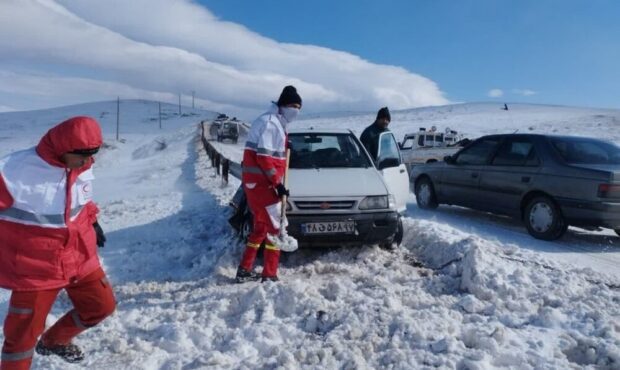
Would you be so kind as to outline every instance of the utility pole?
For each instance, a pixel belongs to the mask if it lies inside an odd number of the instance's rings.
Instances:
[[[159,126],[160,130],[162,128],[161,117],[161,102],[158,102],[159,112]]]
[[[192,109],[196,108],[195,107],[194,102],[195,95],[195,91],[192,91]]]
[[[116,140],[119,141],[119,135],[120,117],[120,97],[117,97],[117,116],[116,135]]]
[[[181,95],[179,92],[179,104],[178,102],[179,110],[179,117],[181,114]]]

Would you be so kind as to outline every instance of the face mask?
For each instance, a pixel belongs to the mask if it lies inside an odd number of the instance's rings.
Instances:
[[[296,119],[296,118],[299,113],[300,109],[291,107],[282,107],[281,110],[281,115],[286,119],[287,123],[291,123],[292,121]]]

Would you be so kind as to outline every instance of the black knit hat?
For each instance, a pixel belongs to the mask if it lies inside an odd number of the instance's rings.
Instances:
[[[391,116],[388,107],[383,107],[378,111],[377,115],[376,120],[383,119],[381,118],[385,118],[389,121],[391,121]]]
[[[296,90],[294,86],[289,85],[284,88],[276,104],[280,107],[296,103],[302,106],[302,100]]]

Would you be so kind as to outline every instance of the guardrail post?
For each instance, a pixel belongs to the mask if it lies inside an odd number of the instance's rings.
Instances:
[[[216,167],[216,171],[217,175],[220,175],[220,166],[221,156],[220,154],[216,152],[215,156],[215,162],[214,166]]]
[[[229,159],[223,158],[222,163],[222,179],[224,184],[227,185],[228,183],[228,179],[230,163]]]

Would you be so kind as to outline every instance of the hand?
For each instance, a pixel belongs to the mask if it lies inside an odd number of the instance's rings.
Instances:
[[[285,186],[281,183],[280,183],[276,185],[276,190],[278,197],[282,197],[285,196],[289,197],[290,195],[290,194],[289,190],[285,188]]]
[[[102,229],[98,222],[93,223],[93,227],[96,233],[96,242],[98,247],[104,247],[105,241],[106,243],[106,238]]]

